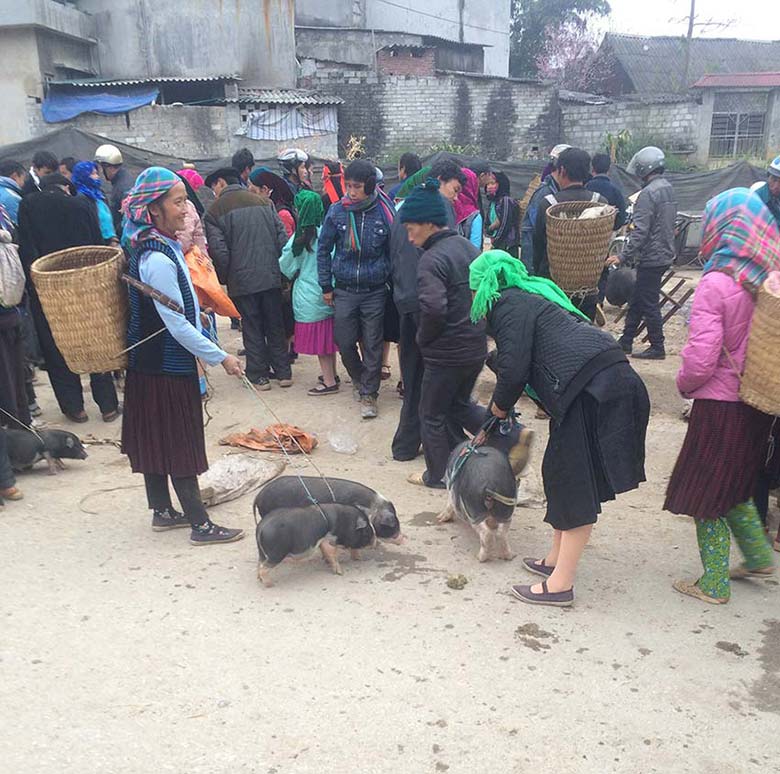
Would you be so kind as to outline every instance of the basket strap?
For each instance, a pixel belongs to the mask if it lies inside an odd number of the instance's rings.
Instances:
[[[743,372],[738,368],[736,363],[730,353],[724,345],[722,345],[722,350],[734,371],[738,376],[741,380],[743,376]]]

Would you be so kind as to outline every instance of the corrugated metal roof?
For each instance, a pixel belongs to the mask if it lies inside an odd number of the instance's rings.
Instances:
[[[712,74],[706,75],[701,78],[694,84],[694,88],[722,87],[726,88],[731,87],[744,87],[771,88],[780,87],[780,72],[761,72],[757,73],[746,73]]]
[[[344,100],[337,96],[320,94],[311,91],[295,89],[263,89],[239,88],[238,98],[230,98],[227,102],[238,102],[242,104],[293,104],[316,105],[334,105],[343,104]]]
[[[167,76],[112,80],[100,79],[72,79],[51,81],[49,85],[60,86],[68,86],[88,88],[93,87],[126,86],[162,83],[216,82],[221,81],[235,81],[242,80],[236,75],[215,75],[211,76]]]
[[[602,48],[613,53],[633,84],[635,92],[642,94],[660,94],[687,89],[707,74],[751,73],[780,69],[780,41],[758,41],[727,38],[694,38],[691,42],[690,63],[687,84],[680,84],[683,74],[686,42],[684,37],[663,36],[653,37],[623,34],[607,33],[602,44]]]

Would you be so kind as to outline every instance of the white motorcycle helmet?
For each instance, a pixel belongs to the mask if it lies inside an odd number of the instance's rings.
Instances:
[[[95,153],[94,161],[100,164],[106,164],[116,166],[123,164],[123,158],[119,149],[111,144],[105,144],[98,147]]]
[[[296,172],[298,168],[301,164],[307,164],[309,161],[309,155],[303,150],[296,148],[290,148],[282,151],[279,155],[277,159],[281,166],[286,172],[291,174]]]
[[[572,146],[568,144],[562,143],[554,146],[551,150],[549,156],[551,161],[556,161],[564,151],[570,149]]]

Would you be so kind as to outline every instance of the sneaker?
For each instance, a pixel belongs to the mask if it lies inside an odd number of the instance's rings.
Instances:
[[[154,509],[152,523],[152,530],[158,532],[191,526],[189,519],[181,513],[171,508],[160,511]]]
[[[649,360],[665,360],[666,356],[665,351],[663,347],[653,346],[648,347],[645,351],[633,355],[634,359]]]
[[[265,377],[262,377],[253,383],[254,387],[259,391],[267,391],[271,390],[271,383],[269,379]]]
[[[209,520],[203,524],[192,528],[190,542],[194,545],[204,545],[218,543],[225,543],[234,542],[244,537],[244,531],[240,529],[230,529],[215,524]]]
[[[632,355],[633,347],[632,343],[622,338],[618,339],[618,343],[623,352],[628,355]]]
[[[288,388],[292,386],[293,385],[293,381],[291,377],[289,378],[282,378],[278,380],[279,382],[279,386],[282,388]]]
[[[365,396],[361,398],[361,415],[362,419],[372,419],[378,417],[377,399],[373,396]]]

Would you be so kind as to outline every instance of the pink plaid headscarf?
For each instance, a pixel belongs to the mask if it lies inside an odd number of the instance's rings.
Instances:
[[[204,184],[204,180],[200,174],[196,170],[189,168],[185,168],[180,170],[179,170],[177,174],[186,179],[196,193]]]
[[[462,168],[461,171],[466,177],[466,182],[457,198],[453,203],[456,223],[460,223],[472,214],[479,210],[479,185],[477,176],[470,168]]]

